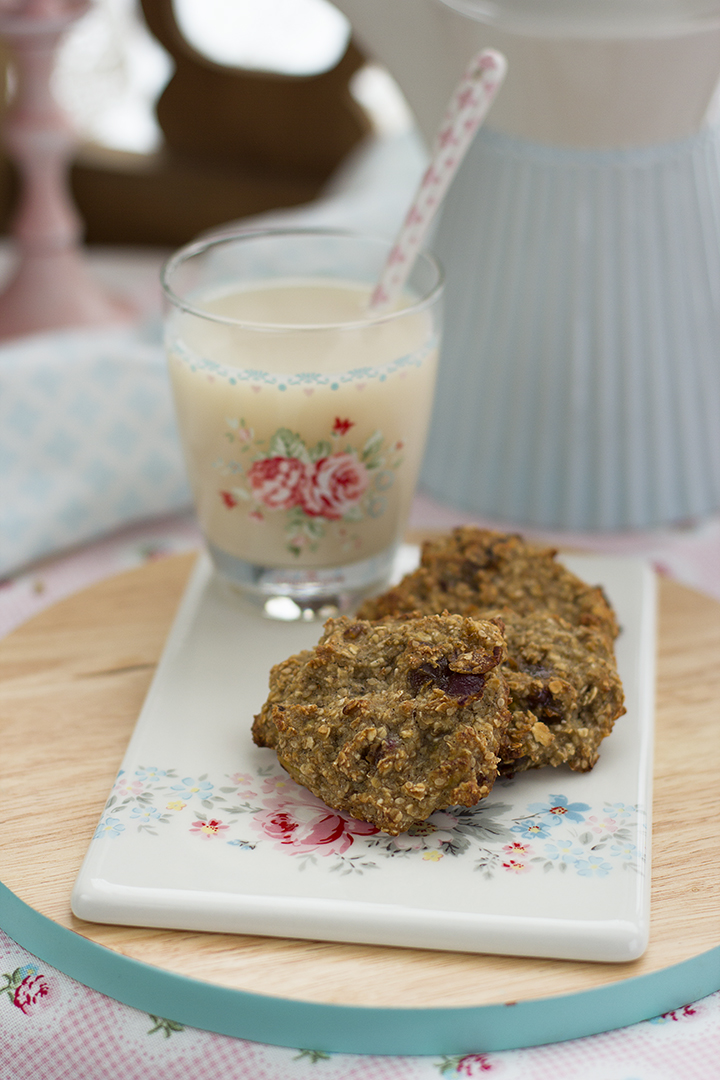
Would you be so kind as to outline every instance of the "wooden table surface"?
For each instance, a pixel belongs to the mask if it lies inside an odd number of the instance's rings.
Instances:
[[[46,610],[0,642],[0,879],[26,904],[57,923],[120,954],[214,984],[293,1000],[354,1005],[425,1007],[473,1006],[573,993],[656,972],[720,945],[720,862],[716,855],[720,803],[720,604],[670,581],[660,580],[652,898],[649,950],[637,961],[620,965],[520,958],[92,924],[75,918],[69,909],[72,886],[106,800],[149,685],[194,558],[183,555],[162,560],[102,582]]]

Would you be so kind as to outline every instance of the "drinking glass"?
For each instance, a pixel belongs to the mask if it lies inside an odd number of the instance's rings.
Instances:
[[[369,297],[393,245],[379,238],[327,230],[265,230],[223,235],[189,245],[170,258],[161,273],[166,302],[166,348],[181,440],[197,513],[217,573],[226,583],[263,607],[269,617],[312,619],[351,610],[362,598],[386,587],[407,520],[425,444],[432,402],[441,329],[443,274],[434,256],[424,252],[417,258],[403,295],[389,311],[369,311]]]

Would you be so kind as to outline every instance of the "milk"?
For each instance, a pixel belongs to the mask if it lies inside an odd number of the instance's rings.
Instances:
[[[191,303],[210,318],[177,309],[168,319],[167,340],[169,364],[181,437],[200,524],[212,548],[251,564],[266,567],[333,567],[367,559],[392,547],[404,530],[417,478],[429,420],[437,362],[436,332],[430,311],[416,309],[368,323],[365,313],[370,289],[357,283],[284,279],[195,297]]]

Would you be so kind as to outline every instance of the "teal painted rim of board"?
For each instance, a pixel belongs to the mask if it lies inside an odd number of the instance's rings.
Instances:
[[[376,1008],[300,1002],[217,986],[173,973],[118,954],[58,924],[31,908],[0,883],[0,927],[20,946],[82,984],[141,1011],[199,1029],[266,1044],[339,1053],[396,1056],[449,1055],[506,1050],[565,1041],[634,1024],[688,1004],[720,989],[720,946],[671,967],[579,993],[511,1004],[429,1009]]]

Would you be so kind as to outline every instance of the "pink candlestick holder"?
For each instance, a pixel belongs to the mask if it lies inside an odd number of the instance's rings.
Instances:
[[[82,222],[72,200],[69,187],[69,165],[77,140],[69,121],[56,102],[51,89],[51,79],[58,43],[70,25],[88,9],[88,0],[6,0],[0,3],[0,34],[13,49],[16,89],[4,126],[4,142],[20,173],[20,198],[10,230],[16,249],[17,264],[9,283],[0,296],[0,340],[60,328],[103,325],[126,321],[133,314],[130,305],[107,296],[88,272],[82,252]]]

